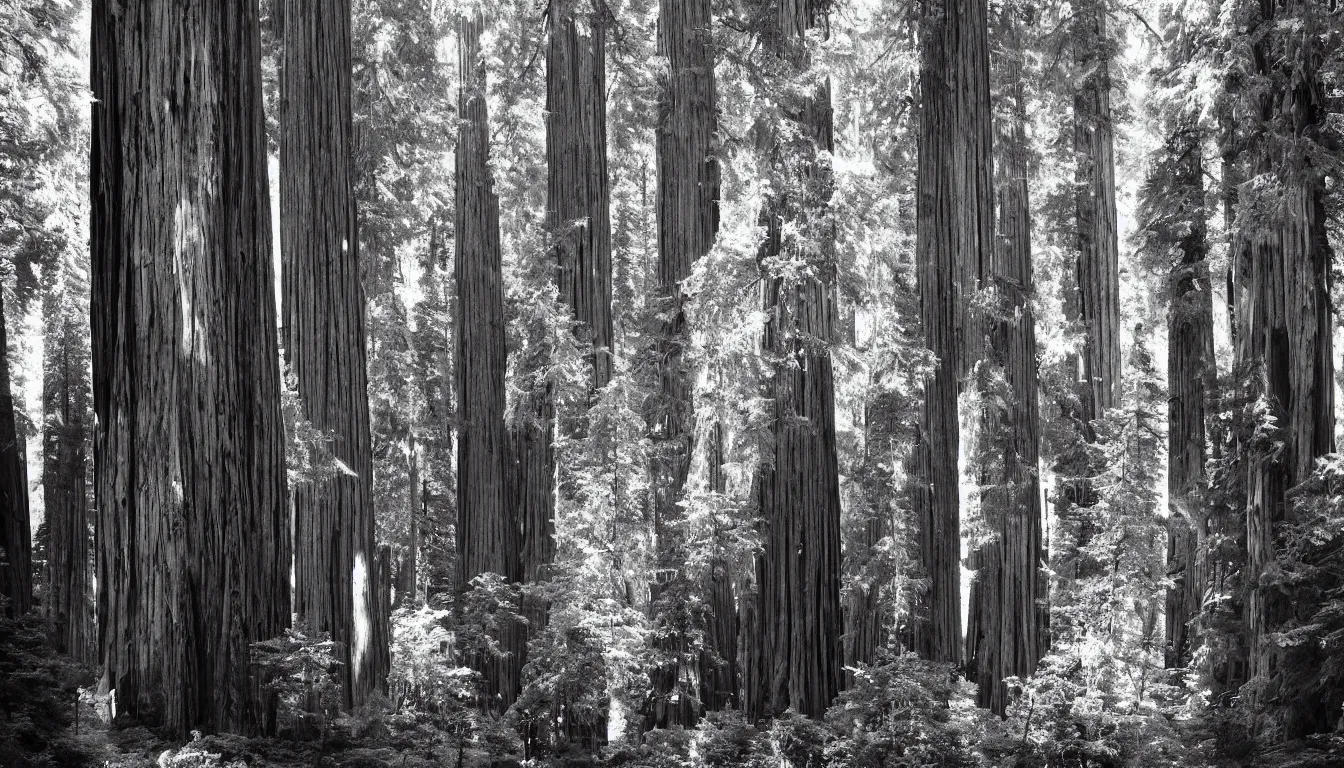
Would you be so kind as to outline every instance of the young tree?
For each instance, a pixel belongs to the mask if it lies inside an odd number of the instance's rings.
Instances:
[[[480,10],[459,19],[460,84],[456,198],[457,378],[461,418],[458,443],[458,579],[460,588],[471,589],[471,580],[484,574],[496,574],[511,582],[520,579],[518,532],[508,487],[508,445],[505,424],[505,381],[506,361],[502,271],[498,203],[489,162],[490,135],[486,99],[486,70],[480,48],[480,36],[485,27],[484,15]],[[489,701],[504,710],[518,697],[521,644],[513,642],[522,628],[508,625],[499,629],[506,656],[493,663],[483,661]]]
[[[970,299],[989,278],[993,248],[992,116],[991,111],[987,4],[982,1],[929,3],[922,18],[920,86],[922,102],[919,125],[917,256],[923,326],[927,344],[939,363],[925,385],[925,408],[916,456],[918,545],[924,573],[930,584],[912,628],[914,650],[932,661],[957,662],[962,654],[960,579],[960,500],[958,400],[963,379],[979,359],[984,345],[982,322],[970,312]]]
[[[281,634],[290,621],[290,542],[285,479],[257,11],[256,2],[114,3],[96,0],[92,9],[92,321],[100,645],[106,683],[116,690],[118,712],[184,737],[190,728],[251,732],[273,727],[275,710],[249,655],[251,644]]]
[[[662,0],[659,18],[659,50],[669,63],[660,94],[660,120],[656,127],[658,175],[658,241],[657,300],[654,340],[658,390],[651,399],[649,432],[655,444],[652,468],[655,534],[658,547],[654,623],[675,634],[665,615],[676,606],[660,604],[657,599],[673,584],[688,586],[683,570],[688,556],[682,530],[682,499],[691,460],[694,432],[693,379],[683,352],[690,345],[682,284],[690,275],[693,264],[712,248],[718,223],[719,170],[713,147],[717,120],[710,0]],[[687,638],[672,636],[666,639],[671,662],[653,672],[654,699],[647,725],[658,727],[695,724],[694,691],[680,689],[693,678],[681,669]],[[667,599],[681,601],[688,595],[674,586]],[[668,706],[673,697],[681,706]]]
[[[977,552],[977,571],[971,586],[966,655],[979,689],[979,704],[1003,716],[1009,699],[1003,681],[1010,675],[1025,679],[1034,673],[1045,648],[1044,582],[1040,574],[1043,556],[1039,476],[1039,418],[1036,334],[1031,298],[1034,292],[1029,186],[1030,148],[1026,134],[1025,31],[1033,18],[1025,7],[1010,4],[1003,9],[998,25],[1001,36],[1001,102],[1006,106],[997,117],[997,168],[998,242],[993,252],[993,287],[997,293],[988,328],[988,358],[980,377],[984,408],[981,439],[986,486],[981,493],[981,512],[991,541]]]
[[[756,559],[756,608],[747,645],[745,709],[754,718],[774,717],[791,708],[808,717],[821,718],[840,689],[842,650],[840,506],[831,343],[834,329],[836,268],[832,245],[834,234],[828,208],[833,190],[831,162],[833,132],[829,82],[810,72],[807,32],[823,27],[825,2],[780,2],[762,32],[766,49],[791,82],[774,96],[777,124],[760,127],[773,189],[759,217],[766,234],[759,251],[763,309],[767,318],[761,350],[773,372],[764,389],[772,402],[770,418],[771,442],[757,471],[756,486],[762,548]]]
[[[295,614],[309,631],[326,632],[344,648],[345,706],[359,706],[372,692],[384,689],[388,665],[388,620],[377,594],[387,586],[377,582],[370,426],[365,353],[364,300],[360,282],[359,240],[353,193],[353,130],[351,106],[351,14],[348,0],[335,4],[287,0],[281,13],[283,60],[281,71],[281,238],[285,357],[307,420],[331,437],[330,450],[340,472],[294,487]]]

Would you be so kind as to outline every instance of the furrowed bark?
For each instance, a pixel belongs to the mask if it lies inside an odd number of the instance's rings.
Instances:
[[[915,449],[916,482],[914,496],[918,519],[920,557],[930,590],[920,598],[911,630],[911,645],[918,654],[935,661],[958,662],[962,653],[960,551],[959,396],[963,381],[984,353],[984,324],[970,313],[969,300],[989,276],[993,247],[992,120],[990,109],[987,5],[981,0],[930,3],[921,22],[921,100],[918,171],[917,254],[922,320],[928,348],[938,357],[938,368],[927,381],[920,438]]]
[[[809,718],[822,718],[840,687],[842,653],[840,510],[835,428],[833,371],[829,348],[835,324],[835,267],[831,253],[833,233],[823,217],[833,190],[829,153],[833,148],[832,114],[828,82],[797,96],[781,94],[779,106],[794,130],[770,130],[762,139],[779,179],[760,216],[766,235],[759,252],[762,275],[762,307],[768,317],[762,342],[763,355],[773,364],[773,378],[764,385],[772,403],[772,445],[768,446],[755,478],[763,548],[756,560],[756,607],[748,650],[744,707],[753,719],[779,716],[790,707]],[[824,24],[824,3],[813,0],[781,0],[767,38],[767,45],[797,74],[810,66],[805,34]],[[782,277],[774,265],[780,259],[810,262],[803,276]],[[803,251],[784,230],[796,223],[800,237],[819,246],[820,258]]]
[[[1171,186],[1189,222],[1188,232],[1179,243],[1179,261],[1172,265],[1169,281],[1168,324],[1168,371],[1170,395],[1168,409],[1168,493],[1171,514],[1168,519],[1168,574],[1176,583],[1166,596],[1165,628],[1167,644],[1164,662],[1169,669],[1189,665],[1196,631],[1192,623],[1198,619],[1209,578],[1204,552],[1208,531],[1206,506],[1209,423],[1216,408],[1217,369],[1214,354],[1212,287],[1207,260],[1208,248],[1205,218],[1202,133],[1192,125],[1182,125],[1169,137],[1165,151],[1174,171]]]
[[[11,391],[10,364],[6,325],[3,315],[3,298],[0,296],[0,537],[0,594],[7,598],[6,616],[17,617],[31,610],[33,600],[31,527],[22,443],[17,432],[14,414],[15,401]]]
[[[92,391],[89,375],[89,332],[86,315],[88,284],[67,265],[63,265],[57,281],[48,287],[44,300],[44,466],[43,470],[44,504],[49,536],[47,572],[48,590],[46,604],[56,650],[84,663],[96,662],[93,591],[91,566],[93,546],[88,454],[91,444]]]
[[[345,649],[344,706],[360,706],[376,691],[385,691],[388,666],[388,617],[376,609],[374,572],[376,552],[372,483],[373,468],[365,354],[364,298],[360,280],[359,240],[354,195],[350,2],[320,3],[315,0],[286,0],[281,18],[283,38],[280,205],[285,358],[303,404],[304,414],[316,428],[332,434],[331,454],[340,464],[338,475],[294,487],[295,609],[300,624],[315,632],[326,632]]]
[[[97,0],[92,7],[92,315],[95,430],[95,492],[99,521],[99,630],[102,661],[120,712],[184,738],[189,730],[256,732],[274,728],[274,701],[249,658],[250,643],[280,635],[290,620],[290,546],[279,381],[257,7],[252,2],[113,3]]]
[[[1262,423],[1257,430],[1270,432],[1247,447],[1249,466],[1247,509],[1247,581],[1252,591],[1247,601],[1249,676],[1263,685],[1254,698],[1268,701],[1276,696],[1294,697],[1287,725],[1288,737],[1319,729],[1327,709],[1326,704],[1274,689],[1278,652],[1269,635],[1292,615],[1293,606],[1263,580],[1275,564],[1277,528],[1295,518],[1286,493],[1311,475],[1317,458],[1334,450],[1334,396],[1331,292],[1332,252],[1328,242],[1324,171],[1298,149],[1286,158],[1275,146],[1258,146],[1255,170],[1276,179],[1281,186],[1269,219],[1258,222],[1242,234],[1248,241],[1237,277],[1239,359],[1252,367],[1248,394],[1276,420],[1272,428]],[[1261,0],[1259,23],[1269,31],[1252,46],[1252,66],[1273,86],[1250,95],[1264,125],[1302,146],[1304,138],[1318,142],[1325,123],[1323,88],[1316,73],[1323,55],[1314,44],[1286,31],[1293,17],[1313,12],[1312,3],[1297,0],[1282,4]]]
[[[1045,582],[1040,571],[1044,557],[1039,476],[1039,418],[1037,352],[1031,298],[1034,288],[1029,189],[1029,147],[1026,131],[1026,108],[1022,77],[1023,53],[1017,20],[1007,21],[1008,48],[1005,56],[1006,95],[1011,105],[1001,119],[998,135],[1001,149],[997,182],[999,242],[994,252],[993,272],[1001,303],[990,327],[989,364],[1002,371],[1009,391],[1002,406],[987,414],[982,435],[996,456],[981,502],[983,514],[995,539],[976,553],[979,566],[971,586],[967,644],[967,662],[978,685],[978,703],[1003,717],[1010,697],[1003,680],[1011,675],[1024,679],[1033,674],[1046,648]]]
[[[660,95],[660,119],[656,129],[658,176],[658,237],[657,298],[660,315],[654,328],[659,390],[652,398],[648,424],[654,447],[652,474],[658,577],[652,588],[655,626],[665,626],[664,615],[670,607],[657,602],[669,583],[686,581],[683,570],[687,555],[681,532],[681,501],[690,464],[694,414],[692,375],[681,353],[689,343],[681,284],[690,274],[695,261],[710,252],[718,226],[719,172],[713,145],[716,126],[716,102],[710,0],[662,0],[659,21],[659,53],[667,58],[669,70]],[[697,702],[693,675],[682,669],[683,665],[704,666],[699,660],[685,658],[674,647],[686,645],[685,637],[670,637],[662,650],[673,656],[674,661],[651,672],[652,698],[645,727],[694,726],[703,702]],[[711,575],[703,586],[721,590],[724,584]]]
[[[606,87],[605,20],[596,4],[588,11],[579,10],[583,0],[552,0],[550,7],[550,34],[547,47],[547,133],[548,191],[547,226],[554,239],[560,300],[573,312],[578,340],[591,344],[592,387],[599,390],[610,381],[612,371],[611,248],[605,102]]]
[[[511,582],[520,578],[518,528],[514,518],[508,486],[509,445],[505,422],[505,379],[506,359],[502,269],[498,202],[489,165],[489,128],[486,100],[486,69],[480,53],[480,38],[485,19],[480,11],[458,21],[461,82],[459,101],[456,202],[457,363],[456,367],[461,419],[458,449],[458,581],[461,589],[470,589],[471,579],[492,572]],[[485,698],[502,713],[519,695],[523,627],[501,627],[500,646],[509,655],[496,659],[475,659],[485,678]]]

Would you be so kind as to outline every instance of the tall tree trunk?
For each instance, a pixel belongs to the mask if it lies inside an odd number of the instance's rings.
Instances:
[[[682,355],[689,343],[682,286],[696,261],[710,251],[718,228],[719,171],[713,146],[717,120],[714,63],[711,33],[712,15],[709,0],[662,0],[659,21],[659,53],[667,58],[669,69],[660,94],[660,119],[656,129],[658,176],[658,318],[654,329],[659,389],[650,401],[649,426],[653,445],[652,472],[658,577],[653,586],[654,623],[660,634],[660,645],[672,661],[651,671],[652,699],[646,727],[693,726],[699,715],[693,676],[682,667],[702,667],[701,661],[685,652],[690,643],[670,614],[684,606],[691,585],[683,572],[687,554],[681,531],[681,502],[690,464],[694,417],[692,376]],[[722,590],[724,584],[711,575],[703,585]]]
[[[96,662],[93,596],[90,564],[92,548],[88,454],[91,437],[92,392],[89,376],[90,349],[86,311],[88,292],[87,282],[77,274],[72,264],[62,264],[44,297],[44,503],[48,532],[48,589],[46,608],[51,621],[55,648],[81,662]]]
[[[518,533],[508,488],[508,441],[505,426],[505,327],[498,202],[489,165],[489,131],[486,97],[486,69],[480,53],[480,35],[484,27],[484,16],[479,10],[472,16],[459,18],[460,87],[456,199],[457,375],[461,419],[458,450],[458,583],[465,591],[476,576],[493,573],[513,582],[520,578]],[[521,654],[520,628],[511,625],[500,628],[502,650],[509,654],[496,660],[477,660],[484,673],[487,699],[502,712],[518,697]]]
[[[912,629],[912,647],[924,658],[955,663],[962,654],[960,555],[959,395],[962,381],[979,359],[984,346],[982,323],[973,321],[968,302],[989,276],[993,247],[992,117],[990,107],[987,6],[983,0],[928,3],[921,24],[921,100],[918,164],[917,261],[921,299],[921,314],[927,346],[939,360],[935,373],[926,382],[922,432],[916,451],[915,507],[918,511],[919,551],[929,591],[922,597]]]
[[[102,661],[120,712],[183,737],[195,726],[205,730],[254,732],[274,727],[274,699],[249,657],[250,643],[280,635],[290,622],[290,551],[263,115],[258,12],[255,2],[120,3],[95,0],[92,11],[92,332],[95,427],[95,492],[99,521],[99,630]]]
[[[808,717],[821,718],[840,689],[842,653],[840,507],[835,425],[833,371],[829,348],[835,323],[835,267],[832,244],[834,235],[826,215],[833,191],[831,164],[821,153],[833,150],[832,114],[829,83],[807,93],[778,96],[780,110],[793,125],[769,128],[764,140],[776,177],[761,216],[765,237],[759,252],[766,323],[761,350],[774,369],[765,391],[773,402],[771,428],[773,439],[757,472],[757,503],[762,522],[762,550],[756,560],[756,598],[755,635],[749,647],[746,695],[746,712],[758,719],[779,715],[790,707]],[[767,45],[794,73],[804,71],[810,62],[805,34],[824,23],[824,2],[781,0],[767,35]],[[815,244],[821,256],[800,247],[784,231],[797,225],[799,239]],[[778,262],[806,262],[806,270],[779,270]]]
[[[548,191],[547,226],[555,241],[560,300],[573,312],[579,341],[591,343],[592,389],[604,387],[611,379],[613,328],[611,310],[612,285],[609,192],[606,144],[606,58],[605,54],[606,20],[596,1],[588,13],[577,7],[587,0],[552,0],[550,4],[550,34],[547,47],[547,131]]]
[[[1311,476],[1317,458],[1334,450],[1334,382],[1330,294],[1332,255],[1327,236],[1324,171],[1298,149],[1285,158],[1278,142],[1319,141],[1325,118],[1323,89],[1316,73],[1324,54],[1310,40],[1288,32],[1293,17],[1315,12],[1307,0],[1292,0],[1284,4],[1261,0],[1259,27],[1270,31],[1251,46],[1254,71],[1273,86],[1250,94],[1261,122],[1279,136],[1265,137],[1257,148],[1256,171],[1276,179],[1282,188],[1267,204],[1275,206],[1272,216],[1243,234],[1249,244],[1237,278],[1240,359],[1251,367],[1249,398],[1266,403],[1275,424],[1256,426],[1267,435],[1247,446],[1249,469],[1247,508],[1248,580],[1251,591],[1247,606],[1251,678],[1272,684],[1279,656],[1269,636],[1291,615],[1292,607],[1271,585],[1261,583],[1275,566],[1277,528],[1294,519],[1286,492]],[[1317,728],[1328,707],[1301,696],[1290,709],[1289,737]]]
[[[18,435],[14,413],[15,401],[11,391],[10,363],[6,324],[3,313],[3,298],[0,296],[0,506],[0,572],[0,594],[7,598],[6,615],[13,617],[26,613],[32,608],[33,594],[32,571],[32,545],[23,444]]]
[[[420,457],[414,433],[409,436],[409,449],[407,453],[408,507],[407,535],[397,569],[396,596],[393,609],[404,606],[413,607],[418,604],[418,564],[422,522],[425,518],[426,492],[422,478]]]
[[[359,239],[353,192],[353,132],[351,90],[350,0],[333,4],[311,0],[286,0],[281,15],[283,42],[281,138],[281,237],[285,356],[306,416],[316,428],[334,436],[330,448],[340,470],[334,477],[296,486],[293,493],[295,550],[295,614],[310,631],[327,632],[346,649],[345,706],[360,706],[374,691],[385,691],[388,668],[388,617],[375,609],[375,525],[372,495],[372,457],[365,354],[364,299],[360,279]]]
[[[892,510],[896,507],[890,469],[891,462],[898,461],[898,446],[903,436],[899,398],[891,392],[878,392],[866,406],[864,422],[864,439],[863,490],[873,516],[864,521],[860,542],[861,551],[846,551],[847,569],[850,573],[872,570],[868,565],[876,554],[879,543],[892,532]],[[881,597],[886,581],[875,579],[867,583],[855,582],[846,594],[845,619],[846,623],[844,660],[847,685],[854,683],[851,669],[861,664],[868,665],[875,663],[877,651],[886,639],[884,633],[888,628],[883,622]]]
[[[1073,147],[1077,165],[1075,173],[1075,237],[1077,250],[1072,286],[1066,287],[1065,318],[1082,329],[1082,352],[1069,358],[1066,369],[1079,371],[1075,398],[1065,404],[1065,417],[1074,424],[1079,440],[1059,461],[1059,517],[1061,546],[1056,555],[1061,581],[1061,601],[1068,602],[1077,580],[1098,575],[1104,566],[1089,559],[1083,551],[1097,531],[1092,509],[1099,499],[1089,478],[1098,473],[1087,446],[1097,440],[1092,423],[1118,404],[1121,370],[1119,313],[1118,224],[1115,191],[1114,141],[1110,97],[1110,64],[1113,46],[1106,29],[1106,10],[1101,0],[1090,0],[1075,12],[1074,65],[1080,77],[1073,99]],[[1062,624],[1051,629],[1062,636],[1076,628]]]
[[[1004,56],[1006,111],[1000,118],[997,190],[1000,238],[994,251],[993,274],[1001,303],[990,328],[989,363],[1002,372],[1006,388],[998,406],[988,406],[981,437],[989,455],[987,485],[981,500],[982,514],[995,539],[977,552],[978,568],[971,586],[967,644],[967,659],[978,686],[978,703],[1003,717],[1009,699],[1003,681],[1011,675],[1025,679],[1034,673],[1045,648],[1045,583],[1040,574],[1043,551],[1039,475],[1039,422],[1037,352],[1031,298],[1034,291],[1029,190],[1029,145],[1026,133],[1026,107],[1022,75],[1024,52],[1021,42],[1021,19],[1004,20],[1008,45]]]
[[[1181,221],[1188,225],[1178,244],[1180,260],[1172,264],[1169,278],[1168,325],[1168,373],[1170,397],[1168,403],[1168,494],[1171,514],[1168,518],[1168,575],[1176,582],[1166,597],[1166,667],[1171,668],[1186,666],[1194,649],[1191,623],[1200,616],[1204,592],[1209,582],[1204,550],[1208,534],[1205,467],[1208,456],[1208,425],[1216,407],[1217,372],[1214,351],[1212,288],[1207,260],[1208,247],[1204,200],[1203,140],[1200,130],[1189,122],[1179,125],[1167,141],[1165,156],[1173,198],[1167,205],[1178,206]]]

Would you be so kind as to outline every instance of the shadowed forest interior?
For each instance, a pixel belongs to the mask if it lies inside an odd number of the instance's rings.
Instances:
[[[1335,252],[1344,230],[1344,4],[1321,0],[0,0],[0,766],[423,766],[1172,768],[1344,766],[1344,497]]]

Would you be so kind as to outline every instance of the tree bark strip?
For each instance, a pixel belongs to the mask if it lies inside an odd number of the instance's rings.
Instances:
[[[99,628],[101,657],[120,712],[182,738],[190,730],[256,732],[274,727],[273,698],[249,660],[250,643],[280,635],[290,621],[290,539],[287,513],[261,80],[258,10],[253,2],[114,3],[97,0],[92,8],[92,313],[95,432],[95,491],[99,522]]]
[[[772,441],[757,472],[756,487],[763,549],[756,559],[756,608],[748,650],[745,709],[756,720],[776,716],[791,708],[808,717],[821,718],[840,689],[842,653],[840,506],[835,427],[833,371],[829,348],[835,323],[835,267],[832,251],[833,232],[824,215],[834,188],[828,153],[833,149],[832,114],[829,84],[824,83],[797,95],[778,95],[780,110],[793,125],[769,131],[762,139],[777,178],[760,217],[766,234],[759,252],[763,286],[762,307],[768,317],[761,349],[775,369],[765,388],[772,401]],[[816,0],[781,0],[766,36],[766,45],[796,74],[810,67],[805,33],[824,24],[824,3]],[[779,261],[807,261],[805,273],[784,278],[775,265]],[[797,225],[799,238],[819,246],[820,257],[804,251],[784,229]]]
[[[456,188],[457,380],[461,415],[458,450],[458,583],[466,591],[475,577],[492,572],[511,582],[520,579],[518,528],[514,518],[508,486],[509,445],[505,422],[505,378],[506,362],[502,262],[499,228],[499,206],[489,165],[489,129],[486,99],[486,69],[480,53],[480,36],[485,24],[481,11],[459,19],[460,86]],[[505,658],[478,661],[486,680],[485,696],[502,712],[518,697],[522,654],[521,627],[508,626],[500,629]]]
[[[374,581],[376,550],[372,484],[373,468],[365,354],[364,298],[360,280],[359,238],[353,191],[353,132],[351,90],[350,1],[331,4],[308,0],[286,0],[281,17],[283,44],[281,131],[281,236],[285,357],[307,417],[315,428],[332,434],[331,453],[340,464],[339,475],[294,487],[295,609],[299,622],[314,632],[326,632],[345,648],[345,706],[361,706],[374,691],[385,690],[389,661],[387,616],[375,610]]]
[[[657,551],[657,578],[652,586],[655,626],[676,635],[664,615],[674,607],[658,602],[670,583],[680,584],[672,593],[683,599],[690,586],[683,572],[687,554],[681,531],[681,501],[690,464],[694,419],[692,373],[682,355],[689,342],[681,283],[690,276],[692,265],[712,248],[718,225],[719,170],[713,147],[717,119],[710,0],[662,0],[659,21],[659,53],[667,58],[669,70],[660,94],[660,116],[656,131],[658,174],[658,227],[657,306],[659,313],[654,330],[659,390],[650,400],[649,429],[654,446],[652,464],[654,522]],[[653,692],[647,727],[694,726],[702,702],[697,703],[693,676],[681,668],[686,665],[703,666],[702,660],[684,658],[677,648],[687,646],[686,638],[673,636],[663,649],[674,661],[650,672]],[[703,585],[720,591],[724,586],[711,575]]]
[[[22,442],[19,438],[14,414],[15,400],[11,391],[10,363],[6,324],[3,315],[3,298],[0,296],[0,594],[7,598],[6,615],[16,617],[29,612],[33,602],[31,526]]]

